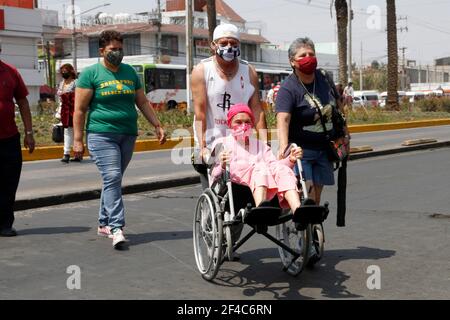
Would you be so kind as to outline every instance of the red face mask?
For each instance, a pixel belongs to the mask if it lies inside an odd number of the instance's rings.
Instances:
[[[296,59],[295,62],[296,62],[296,66],[300,72],[309,75],[314,73],[317,67],[317,58],[314,56],[307,56],[305,57],[300,59]]]

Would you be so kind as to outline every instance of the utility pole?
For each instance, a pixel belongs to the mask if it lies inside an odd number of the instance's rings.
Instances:
[[[418,75],[418,83],[421,83],[421,70],[422,72],[421,68],[421,64],[419,64],[419,68],[418,72],[419,70]]]
[[[72,8],[72,50],[73,64],[72,62],[75,72],[76,74],[77,72],[77,50],[76,39],[76,35],[75,12],[75,0],[71,0]]]
[[[408,48],[404,47],[401,47],[400,50],[402,50],[402,70],[401,85],[402,91],[405,91],[406,81],[406,73],[405,56],[405,50]]]
[[[49,41],[46,41],[46,45],[45,46],[48,69],[47,67],[48,74],[47,75],[48,79],[47,83],[52,89],[53,87],[51,62],[50,49],[50,45]]]
[[[66,4],[63,4],[63,25],[65,29],[66,27]]]
[[[352,1],[350,0],[348,2],[348,82],[352,82],[352,20],[353,16],[352,5]]]
[[[192,106],[190,84],[190,80],[193,67],[193,50],[192,52],[193,44],[193,19],[192,0],[185,0],[186,14],[186,73],[186,82],[187,86],[186,90],[187,94],[187,112],[189,115],[192,111]]]
[[[363,70],[362,72],[363,66],[363,44],[361,41],[361,56],[360,73],[360,89],[362,92],[363,88]]]
[[[213,34],[215,27],[216,29],[217,22],[216,15],[216,11],[215,0],[207,0],[207,15],[208,19],[209,37],[209,42],[211,43],[213,40]]]
[[[160,0],[157,0],[157,26],[158,30],[157,35],[157,62],[159,63],[161,60],[161,47],[162,43],[161,26],[162,22],[161,19],[161,5]]]

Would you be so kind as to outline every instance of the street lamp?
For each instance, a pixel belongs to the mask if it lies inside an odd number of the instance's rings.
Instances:
[[[110,3],[106,3],[95,7],[75,15],[75,0],[71,0],[72,8],[72,48],[73,54],[72,52],[73,59],[73,63],[72,63],[76,73],[77,71],[77,53],[76,34],[76,28],[75,17],[79,15],[81,15],[99,8],[111,5]]]

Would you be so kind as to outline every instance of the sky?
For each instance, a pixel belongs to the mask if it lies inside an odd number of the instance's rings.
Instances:
[[[300,36],[308,36],[316,43],[337,42],[334,6],[330,13],[330,0],[310,0],[309,5],[307,0],[224,0],[246,21],[263,26],[263,36],[274,44],[287,45]],[[450,55],[450,0],[396,0],[398,24],[398,48],[406,47],[405,52],[406,60],[416,60],[419,65],[433,64],[434,59]],[[353,0],[352,5],[354,12],[354,17],[352,25],[352,46],[353,62],[360,66],[361,60],[365,66],[375,60],[387,63],[386,16],[386,0]],[[112,5],[90,12],[94,14],[101,11],[109,13],[131,13],[149,11],[156,7],[157,0],[75,0],[75,4],[84,11],[106,3]],[[39,0],[39,5],[44,8],[63,11],[63,4],[69,5],[71,0]],[[166,0],[160,0],[163,5]]]

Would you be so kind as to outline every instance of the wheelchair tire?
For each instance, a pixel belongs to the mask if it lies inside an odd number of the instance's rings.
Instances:
[[[282,224],[276,225],[276,238],[292,249],[301,254],[292,264],[292,255],[281,247],[278,248],[279,254],[283,265],[286,270],[286,272],[293,276],[300,274],[308,262],[310,248],[311,242],[310,238],[311,234],[311,224],[305,230],[301,231],[297,230],[294,222],[291,220]]]
[[[214,279],[222,262],[223,246],[223,219],[219,211],[219,205],[216,197],[211,190],[207,189],[202,193],[197,202],[194,216],[193,227],[193,239],[195,259],[199,271],[204,279],[210,281]]]
[[[308,268],[313,268],[316,263],[322,258],[324,250],[324,235],[323,226],[320,224],[313,224],[311,230],[311,252],[307,265]]]
[[[229,261],[233,261],[233,240],[231,226],[226,226],[224,229],[225,233],[226,243],[226,253],[228,260]]]

